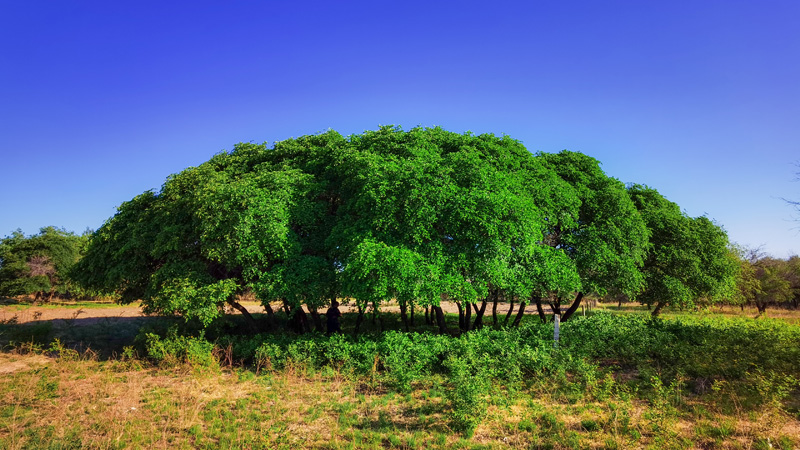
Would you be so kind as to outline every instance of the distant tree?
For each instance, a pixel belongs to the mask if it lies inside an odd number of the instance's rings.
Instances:
[[[76,287],[71,285],[68,275],[69,270],[79,259],[89,235],[79,236],[65,230],[52,227],[44,227],[37,235],[25,236],[20,229],[0,241],[0,295],[8,297],[19,296],[33,296],[38,300],[51,300],[54,296],[76,293]]]
[[[753,301],[757,309],[761,314],[765,313],[768,306],[787,306],[791,303],[795,296],[790,277],[791,275],[788,261],[765,256],[754,263],[755,275],[759,283],[759,288],[756,290]]]
[[[796,255],[792,255],[786,262],[786,272],[787,280],[789,281],[792,292],[792,297],[790,301],[793,308],[797,309],[800,305],[800,256]]]
[[[733,298],[733,302],[742,306],[747,305],[754,305],[760,314],[765,313],[768,307],[779,307],[798,308],[800,301],[800,257],[795,255],[785,260],[772,257],[766,254],[759,248],[749,249],[737,248],[738,261],[740,265],[737,281],[737,295]]]
[[[705,217],[692,218],[683,213],[677,204],[669,201],[652,188],[635,184],[628,187],[628,193],[645,221],[650,235],[648,253],[642,269],[645,276],[645,286],[638,298],[649,305],[656,305],[651,314],[656,317],[665,306],[692,307],[699,301],[717,302],[734,294],[737,266],[731,255],[727,235],[724,230]]]
[[[736,265],[736,288],[728,300],[728,304],[740,306],[743,311],[746,305],[753,304],[756,296],[760,289],[760,282],[756,276],[755,263],[760,257],[760,249],[749,249],[738,245],[732,244],[730,250],[731,256]]]

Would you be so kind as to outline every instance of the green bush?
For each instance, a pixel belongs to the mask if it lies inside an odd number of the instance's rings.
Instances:
[[[151,333],[144,334],[145,341],[145,345],[148,357],[162,364],[173,364],[177,362],[184,362],[194,366],[209,367],[217,363],[213,353],[214,347],[213,343],[206,340],[203,336],[195,337],[184,336],[178,335],[176,329],[172,328],[166,337],[162,337],[157,334]]]

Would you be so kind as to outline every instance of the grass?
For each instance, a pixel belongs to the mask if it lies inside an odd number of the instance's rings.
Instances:
[[[797,420],[778,410],[731,414],[719,411],[711,400],[690,399],[672,404],[665,410],[656,410],[654,402],[631,395],[623,388],[601,402],[589,395],[571,398],[561,388],[530,381],[500,404],[489,406],[486,417],[468,440],[452,429],[440,377],[428,377],[406,396],[377,387],[365,388],[361,379],[337,372],[307,374],[291,370],[256,375],[245,368],[197,368],[182,364],[171,368],[141,367],[124,360],[99,361],[90,354],[58,356],[43,361],[33,355],[7,354],[0,356],[2,363],[34,359],[26,368],[2,375],[0,394],[0,448],[343,448],[366,449],[393,448],[415,449],[432,448],[498,449],[505,448],[754,448],[768,442],[775,448],[791,449],[800,444]]]
[[[114,322],[56,329],[50,322],[0,324],[0,340],[6,347],[0,354],[0,449],[49,448],[201,448],[438,449],[538,449],[629,449],[640,448],[795,449],[800,447],[800,392],[783,378],[787,361],[764,360],[763,367],[749,367],[741,381],[735,365],[726,379],[713,372],[716,362],[707,360],[704,353],[689,354],[672,344],[666,348],[679,352],[665,359],[646,359],[634,364],[615,358],[592,356],[587,362],[567,361],[564,371],[522,372],[518,378],[495,378],[475,384],[473,366],[458,366],[458,359],[440,362],[456,375],[422,370],[407,378],[393,373],[406,362],[372,359],[361,371],[341,365],[321,363],[301,353],[317,347],[297,345],[295,353],[277,368],[243,365],[215,350],[217,359],[206,365],[166,358],[159,363],[137,355],[132,347],[138,327],[167,328],[171,322],[156,319],[148,323]],[[473,430],[464,433],[459,417],[454,410],[463,399],[468,413],[478,412]],[[768,321],[739,318],[743,331],[753,336],[770,329]],[[714,330],[701,315],[679,316],[695,332]],[[690,377],[672,368],[660,365],[677,361],[699,373]],[[389,313],[383,316],[383,329],[393,329],[400,319]],[[713,345],[728,344],[727,334],[719,335]],[[586,334],[586,339],[599,339],[608,344],[603,335]],[[564,348],[584,348],[571,343],[565,334]],[[702,335],[694,349],[704,351]],[[735,352],[723,354],[721,358],[735,359]],[[105,341],[118,339],[103,351]]]

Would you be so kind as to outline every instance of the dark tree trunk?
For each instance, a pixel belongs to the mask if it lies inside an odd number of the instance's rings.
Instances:
[[[275,328],[275,314],[269,302],[264,302],[263,305],[265,310],[267,314],[267,322],[268,326],[271,330]]]
[[[447,327],[444,315],[441,306],[434,306],[432,308],[435,313],[437,323],[439,328],[439,333],[443,334],[447,333]]]
[[[499,299],[499,295],[495,295],[493,299],[492,316],[493,321],[492,323],[495,327],[498,323],[497,310]]]
[[[570,319],[572,315],[573,315],[580,305],[584,295],[584,293],[579,291],[576,297],[572,304],[563,315],[561,318],[562,322]]]
[[[404,326],[406,332],[409,332],[409,324],[407,312],[407,304],[404,302],[400,302],[400,309],[402,322]]]
[[[360,330],[360,327],[363,321],[365,313],[365,309],[357,302],[358,314],[354,330],[354,334],[358,334]]]
[[[537,309],[540,319],[543,323],[547,323],[547,316],[546,316],[542,306],[541,296],[538,296],[534,298]]]
[[[513,313],[514,309],[514,303],[513,296],[509,301],[509,309],[505,316],[504,325],[507,325]]]
[[[464,318],[465,316],[463,308],[460,302],[455,302],[457,306],[459,315],[459,327],[462,331],[465,327],[464,322]]]
[[[316,306],[313,307],[309,306],[309,312],[312,318],[314,325],[316,331],[324,333],[326,331],[323,327],[322,321],[321,320],[320,315]]]
[[[430,314],[429,306],[425,306],[424,311],[425,321],[426,325],[431,325],[432,323],[431,317]]]
[[[525,308],[526,307],[526,303],[525,301],[521,301],[519,306],[519,310],[517,315],[512,325],[512,326],[517,327],[521,321],[522,317],[523,317]]]
[[[471,329],[471,325],[472,307],[470,303],[471,302],[465,302],[465,314],[464,327],[464,331],[470,331]]]
[[[303,333],[310,332],[310,327],[307,315],[301,306],[293,309],[293,315],[290,322],[294,330],[299,333]]]
[[[554,302],[548,302],[549,305],[553,313],[557,315],[561,316],[561,308],[560,310],[561,302],[561,298],[557,297]]]
[[[227,303],[242,313],[248,326],[252,332],[256,333],[260,332],[256,322],[252,316],[249,312],[244,306],[232,299],[228,299]]]
[[[652,310],[651,315],[654,318],[658,316],[661,310],[665,305],[665,303],[663,302],[659,302],[655,305],[657,306]]]
[[[472,328],[477,330],[483,327],[483,316],[484,318],[486,308],[488,303],[485,298],[482,302],[480,309],[478,309],[477,304],[473,304],[473,308],[475,309],[476,313],[476,317],[473,324]]]

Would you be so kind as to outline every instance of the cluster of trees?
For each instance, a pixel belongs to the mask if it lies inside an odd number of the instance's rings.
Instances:
[[[738,288],[738,294],[733,300],[743,308],[747,305],[755,306],[760,313],[764,313],[768,307],[788,307],[796,309],[800,304],[800,258],[796,255],[786,259],[778,259],[765,255],[758,249],[738,249],[740,263]]]
[[[405,324],[416,307],[425,307],[442,330],[445,326],[440,301],[447,298],[459,305],[464,330],[482,326],[489,304],[496,320],[497,302],[507,302],[518,311],[516,323],[527,305],[535,304],[543,321],[545,304],[567,321],[587,294],[623,296],[655,305],[655,315],[666,305],[690,305],[699,299],[713,301],[733,295],[738,264],[729,249],[726,232],[705,217],[690,218],[651,187],[627,186],[603,173],[597,160],[576,152],[530,154],[521,143],[508,137],[452,133],[441,129],[385,127],[346,138],[334,131],[278,142],[272,147],[247,143],[169,177],[159,192],[148,191],[127,202],[91,237],[86,254],[75,267],[74,276],[84,287],[118,294],[123,302],[142,299],[146,312],[176,314],[207,324],[219,316],[225,304],[241,311],[255,330],[257,324],[236,298],[250,291],[262,302],[269,318],[274,317],[270,302],[279,301],[298,326],[320,326],[318,310],[335,298],[348,298],[358,308],[360,321],[368,307],[377,309],[386,301],[398,301]]]
[[[54,227],[45,227],[37,234],[26,237],[20,229],[0,240],[0,297],[32,296],[37,300],[50,301],[54,296],[63,297],[80,297],[90,295],[70,280],[69,271],[84,253],[90,236],[89,232],[79,235]]]

